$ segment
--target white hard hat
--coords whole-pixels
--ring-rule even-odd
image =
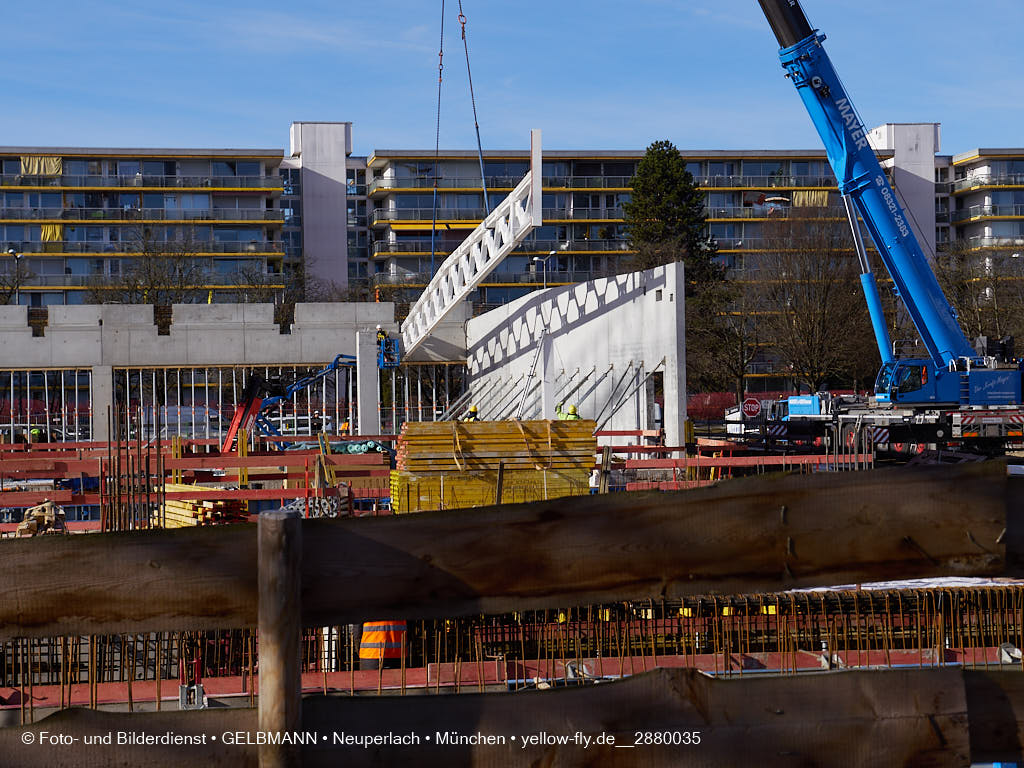
[[[376,324],[376,330],[381,330],[382,328],[382,326],[378,324],[377,326]]]

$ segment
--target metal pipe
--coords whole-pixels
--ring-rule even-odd
[[[662,359],[647,375],[636,387],[623,396],[613,410],[608,415],[600,425],[596,428],[595,432],[601,430],[621,407],[627,402],[630,396],[644,386],[649,379],[665,364],[665,358]]]

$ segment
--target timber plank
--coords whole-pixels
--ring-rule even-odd
[[[399,516],[304,521],[303,614],[306,625],[325,626],[387,615],[411,618],[506,612],[581,604],[714,593],[775,592],[797,587],[945,576],[1020,576],[1024,543],[1019,481],[1008,481],[1003,461],[959,466],[743,479],[700,490],[669,493],[624,493]],[[253,626],[256,615],[254,528],[245,524],[205,528],[0,541],[0,555],[7,569],[7,584],[0,596],[0,637],[97,634]],[[336,589],[337,584],[360,583],[360,590]]]

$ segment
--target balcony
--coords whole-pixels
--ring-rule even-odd
[[[701,189],[722,188],[735,188],[746,187],[758,189],[779,188],[790,188],[794,189],[805,188],[823,188],[834,189],[838,186],[835,177],[830,175],[803,176],[783,175],[754,176],[716,175],[694,177],[695,184]]]
[[[62,241],[40,242],[19,242],[0,242],[0,248],[5,254],[10,248],[21,254],[79,254],[107,254],[132,255],[139,252],[139,248],[132,242],[76,242]],[[284,244],[280,242],[223,242],[204,241],[195,243],[193,248],[185,249],[179,244],[171,242],[166,244],[168,253],[192,252],[198,254],[241,253],[261,253],[283,255]],[[154,252],[160,247],[160,243],[153,243],[152,248]]]
[[[53,176],[45,176],[14,174],[2,174],[0,178],[0,186],[7,187],[88,188],[225,188],[264,189],[283,191],[284,181],[278,176],[156,176],[139,174],[132,176],[73,176],[69,175]]]
[[[207,221],[211,222],[226,221],[253,221],[279,223],[284,222],[284,212],[280,210],[219,208],[207,209],[69,208],[64,209],[52,208],[1,208],[0,213],[0,220],[33,220],[62,222],[73,221],[83,223],[111,221]]]
[[[565,241],[525,241],[513,253],[523,253],[546,254],[553,250],[566,253],[579,252],[627,252],[630,248],[625,240],[589,240],[569,241],[567,249]],[[373,243],[372,252],[373,257],[384,257],[397,254],[431,254],[431,243],[429,239],[392,243],[377,241]],[[440,256],[447,256],[453,249],[436,242],[434,253]]]
[[[462,221],[474,224],[481,222],[487,213],[483,208],[468,208],[464,209],[440,208],[435,211],[430,208],[390,209],[378,208],[371,211],[370,226],[385,225],[392,222],[417,222],[428,224],[436,218],[437,221]],[[617,207],[596,209],[578,208],[570,210],[562,209],[544,209],[542,215],[545,221],[565,220],[584,221],[621,221],[623,216],[622,209]]]
[[[377,208],[372,211],[370,218],[370,225],[385,224],[392,222],[407,221],[420,221],[431,222],[436,216],[436,220],[457,221],[464,221],[468,223],[479,223],[485,215],[484,208],[462,209],[437,209],[436,213],[432,208],[422,209],[389,209]]]
[[[719,252],[738,251],[749,251],[766,250],[779,247],[779,239],[774,239],[758,237],[720,237],[711,238],[716,244]]]
[[[115,285],[122,277],[116,274],[91,273],[93,274],[54,274],[32,275],[24,279],[20,284],[20,288],[88,287],[110,283]],[[235,286],[251,284],[253,275],[242,272],[228,272],[210,271],[201,277],[204,283],[220,286]],[[264,276],[266,287],[284,288],[284,277],[279,273],[268,272]]]
[[[983,187],[1024,187],[1024,174],[977,174],[953,181],[953,194]]]
[[[980,236],[967,238],[966,242],[969,248],[974,249],[1019,249],[1024,248],[1024,233],[1018,236],[1004,237]]]
[[[481,285],[509,284],[531,286],[542,286],[546,280],[547,285],[562,285],[588,281],[600,277],[608,276],[608,272],[587,270],[557,271],[548,270],[546,276],[540,270],[536,272],[492,272]],[[372,276],[371,282],[374,286],[425,287],[431,278],[430,272],[407,272],[405,273],[377,273]]]
[[[757,206],[706,207],[705,211],[708,220],[737,219],[755,219],[788,218],[793,210],[789,204],[776,205],[767,203]],[[833,207],[826,209],[830,219],[845,220],[847,216],[842,208]]]
[[[545,176],[542,180],[542,188],[547,189],[628,189],[632,177],[612,176]],[[410,190],[432,190],[435,185],[435,178],[425,176],[413,178],[376,178],[370,183],[368,192],[370,196],[387,193],[397,189]],[[467,176],[463,177],[437,178],[436,182],[439,190],[464,189],[482,192],[483,184],[480,177]],[[523,177],[503,176],[488,176],[486,181],[488,192],[510,191],[521,181]]]
[[[952,222],[957,223],[972,219],[994,217],[1024,218],[1024,205],[1006,205],[1002,206],[994,205],[976,205],[952,212]]]

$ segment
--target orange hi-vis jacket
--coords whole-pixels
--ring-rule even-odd
[[[368,660],[375,660],[401,657],[402,653],[403,638],[407,628],[406,621],[387,621],[367,622],[363,624],[363,629],[358,658]]]

